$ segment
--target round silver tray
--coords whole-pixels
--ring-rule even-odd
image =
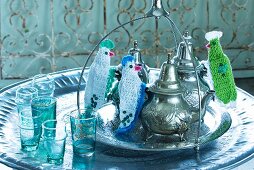
[[[28,153],[24,152],[20,149],[19,129],[17,124],[18,118],[15,101],[15,92],[18,86],[30,84],[31,80],[27,80],[8,86],[0,91],[0,162],[16,169],[71,169],[76,167],[80,167],[94,169],[186,169],[207,169],[230,168],[237,166],[252,158],[254,150],[254,140],[253,136],[254,122],[253,109],[254,111],[254,97],[239,88],[238,91],[237,107],[234,109],[228,109],[218,108],[212,104],[206,115],[204,132],[201,137],[203,145],[198,153],[192,149],[185,149],[194,147],[191,138],[186,138],[190,144],[179,142],[184,145],[177,145],[178,149],[174,150],[173,147],[161,141],[157,144],[152,146],[148,143],[146,144],[137,138],[129,138],[127,142],[119,138],[115,137],[111,129],[110,121],[99,122],[95,156],[91,159],[82,159],[81,163],[77,158],[73,157],[70,134],[67,139],[66,150],[63,164],[59,166],[50,165],[46,163],[46,155],[41,145],[37,151]],[[80,74],[80,69],[68,70],[52,74],[56,82],[55,96],[57,97],[57,118],[62,119],[66,119],[65,115],[76,108],[76,93],[78,81]],[[225,133],[230,121],[230,116],[232,120],[231,128]],[[104,129],[100,127],[104,125],[109,128]],[[82,86],[83,90],[85,86],[83,82]],[[84,95],[82,90],[81,96]]]

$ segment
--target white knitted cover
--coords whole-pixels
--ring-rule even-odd
[[[86,81],[85,96],[84,100],[85,104],[85,107],[92,107],[96,110],[100,108],[105,102],[105,96],[107,81],[109,71],[110,67],[110,58],[109,54],[110,50],[109,49],[105,47],[101,47],[98,52],[90,68],[88,75],[87,82]]]
[[[141,94],[141,86],[142,82],[139,77],[138,75],[138,71],[135,71],[134,65],[135,67],[135,65],[134,61],[128,61],[124,67],[123,65],[122,73],[122,77],[119,83],[119,87],[120,107],[120,120],[121,122],[119,126],[119,129],[124,128],[133,128],[131,127],[130,127],[136,116],[138,107],[138,101]]]

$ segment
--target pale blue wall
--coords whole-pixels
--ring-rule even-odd
[[[39,73],[45,73],[82,66],[87,55],[98,40],[107,32],[121,23],[142,15],[148,10],[151,4],[151,0],[40,0],[0,0],[1,30],[0,38],[1,42],[1,52],[0,87],[13,80],[27,78]],[[223,47],[231,60],[234,71],[235,77],[250,76],[254,76],[254,32],[254,21],[252,17],[254,16],[254,1],[250,0],[182,0],[163,0],[164,8],[171,12],[171,16],[182,32],[187,29],[192,33],[195,50],[195,54],[201,59],[205,59],[207,51],[203,46],[207,43],[204,37],[205,32],[215,29],[224,31],[222,41]],[[113,34],[109,37],[115,40],[117,45],[115,51],[118,56],[112,60],[113,64],[118,64],[121,58],[128,50],[131,46],[134,39],[138,39],[145,59],[150,67],[154,67],[159,66],[165,60],[166,54],[174,45],[169,26],[164,19],[159,19],[159,27],[157,31],[155,28],[155,23],[154,19],[150,19],[126,26],[126,30],[120,28],[119,32]]]

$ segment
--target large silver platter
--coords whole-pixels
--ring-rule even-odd
[[[54,166],[46,163],[46,156],[44,150],[41,146],[36,152],[26,153],[20,150],[19,130],[17,124],[18,118],[15,101],[15,92],[18,86],[30,84],[31,80],[27,80],[22,82],[14,84],[1,90],[0,93],[0,162],[16,169],[71,169],[76,167],[80,167],[84,169],[174,169],[208,169],[231,168],[239,165],[252,158],[254,151],[254,140],[253,136],[254,122],[254,117],[253,113],[254,107],[254,97],[239,88],[238,91],[237,108],[231,109],[215,108],[212,103],[210,109],[207,113],[207,117],[204,124],[207,126],[207,130],[202,134],[202,142],[206,145],[202,145],[199,153],[195,152],[194,149],[182,149],[172,150],[172,146],[165,146],[166,144],[160,141],[161,145],[154,145],[154,150],[148,145],[144,145],[137,138],[127,143],[119,138],[115,138],[113,133],[110,129],[111,125],[99,124],[100,126],[104,125],[110,128],[102,132],[99,126],[98,131],[98,140],[95,154],[93,158],[88,160],[82,159],[82,163],[74,157],[73,158],[70,135],[68,135],[65,155],[63,164],[59,166]],[[62,119],[66,119],[65,115],[76,108],[76,95],[77,85],[80,74],[80,69],[74,69],[52,74],[56,82],[56,88],[55,95],[58,99],[57,110],[57,118]],[[231,116],[232,122],[230,129],[225,133],[224,123],[229,119],[227,112]],[[185,144],[183,148],[192,148],[193,141],[190,145]],[[83,89],[86,84],[82,84]],[[229,126],[226,122],[225,127]],[[81,96],[85,95],[81,93]]]

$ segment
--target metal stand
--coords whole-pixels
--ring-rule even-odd
[[[164,8],[162,2],[162,0],[153,0],[153,1],[152,5],[150,9],[145,15],[145,16],[131,20],[118,26],[112,30],[101,39],[95,46],[89,55],[82,69],[79,80],[77,92],[77,106],[79,111],[80,109],[80,87],[84,71],[88,63],[88,62],[98,46],[104,40],[112,33],[122,27],[130,23],[131,23],[147,18],[154,17],[156,18],[165,17],[166,19],[170,24],[170,26],[174,35],[175,42],[176,44],[176,49],[178,42],[177,44],[176,34],[178,34],[181,38],[181,39],[185,44],[187,48],[187,41],[183,38],[182,34],[169,15],[171,15]],[[200,87],[200,83],[198,77],[197,66],[195,62],[194,63],[194,58],[195,57],[191,56],[197,81],[198,92],[199,100],[199,122],[197,130],[196,142],[195,150],[199,151],[200,140],[199,142],[201,123],[201,102]],[[190,55],[192,55],[188,47],[187,50]]]

